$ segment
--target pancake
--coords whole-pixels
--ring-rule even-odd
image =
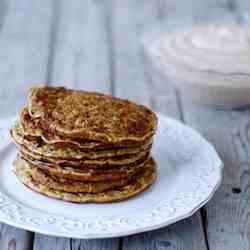
[[[133,180],[126,185],[122,187],[118,187],[111,190],[106,191],[94,194],[92,193],[76,193],[61,191],[50,188],[43,184],[41,184],[34,180],[27,170],[24,168],[14,168],[14,171],[20,181],[28,187],[35,191],[45,195],[49,197],[77,203],[85,203],[89,202],[98,203],[110,202],[121,201],[129,198],[141,192],[150,186],[156,179],[157,174],[156,173],[156,164],[152,158],[145,164],[145,170],[137,174]]]
[[[67,179],[59,178],[54,178],[42,170],[33,166],[27,162],[21,161],[17,159],[14,164],[16,172],[24,171],[31,176],[33,180],[42,185],[44,185],[55,190],[63,191],[67,192],[76,193],[80,192],[91,193],[98,193],[128,184],[132,179],[132,177],[125,178],[118,180],[111,181],[89,182],[76,181]],[[142,168],[141,172],[144,169]]]
[[[25,157],[26,156],[36,160],[47,161],[45,162],[53,163],[58,165],[62,165],[67,164],[73,166],[92,167],[113,166],[119,166],[133,163],[143,158],[147,155],[149,154],[150,150],[146,150],[141,152],[137,154],[124,155],[120,156],[102,158],[94,159],[79,159],[71,158],[55,157],[51,156],[51,157],[44,156],[40,154],[35,153],[26,148],[27,147],[21,146],[21,148],[18,144],[16,145],[20,153],[21,154]]]
[[[122,148],[105,150],[89,151],[83,151],[82,149],[76,148],[66,147],[66,145],[62,146],[56,146],[52,144],[47,144],[40,139],[42,138],[37,137],[28,139],[22,135],[18,126],[13,126],[11,129],[11,134],[16,143],[20,147],[24,146],[29,150],[36,154],[42,155],[45,157],[50,157],[66,159],[95,159],[108,157],[112,157],[122,155],[136,154],[142,151],[151,149],[151,144],[145,145],[139,148]]]
[[[144,106],[125,100],[93,92],[80,91],[58,87],[36,87],[29,90],[27,106],[21,111],[18,121],[13,126],[10,131],[18,150],[17,157],[13,164],[15,173],[19,180],[33,190],[47,196],[68,201],[81,203],[92,202],[112,202],[126,199],[141,192],[152,184],[156,178],[156,164],[150,154],[157,123],[157,117],[151,110]]]
[[[30,116],[34,119],[38,119],[43,131],[48,131],[63,136],[67,137],[87,139],[109,143],[118,143],[123,141],[140,142],[151,136],[155,133],[157,122],[157,117],[151,110],[143,106],[128,101],[98,93],[67,89],[60,87],[35,87],[29,92],[28,105],[28,109]]]
[[[74,180],[85,181],[89,181],[94,182],[112,180],[120,180],[120,179],[132,176],[138,172],[144,166],[148,159],[149,158],[145,158],[133,164],[120,166],[121,167],[105,168],[98,168],[94,169],[88,168],[74,168],[70,166],[61,167],[57,165],[50,164],[39,161],[33,161],[28,158],[24,158],[21,154],[17,158],[23,164],[27,163],[44,171],[48,174],[56,178],[62,178]]]
[[[89,139],[73,138],[63,137],[54,133],[49,132],[42,129],[40,119],[32,119],[28,111],[27,107],[24,107],[20,114],[19,121],[17,121],[17,125],[19,128],[21,134],[25,136],[32,137],[37,137],[42,139],[45,143],[50,144],[71,145],[71,146],[87,150],[102,149],[109,149],[121,147],[140,147],[143,145],[152,143],[152,135],[150,134],[143,140],[139,142],[125,140],[121,142],[112,143],[108,143],[100,142]]]

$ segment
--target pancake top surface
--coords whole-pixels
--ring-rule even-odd
[[[29,95],[29,102],[28,106],[30,114],[33,118],[40,118],[43,129],[55,132],[62,135],[72,137],[79,137],[93,139],[103,141],[114,141],[131,140],[140,141],[155,131],[157,120],[156,115],[146,107],[124,100],[102,94],[68,89],[60,87],[56,88],[48,87],[37,87],[30,90]]]

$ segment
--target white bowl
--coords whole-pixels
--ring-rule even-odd
[[[184,31],[174,32],[162,35],[152,43],[147,50],[154,63],[156,64],[164,75],[170,78],[176,88],[182,92],[184,96],[195,102],[225,108],[238,108],[250,104],[250,31],[246,28],[235,25],[212,25],[197,26]]]

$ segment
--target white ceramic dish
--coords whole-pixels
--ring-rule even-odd
[[[232,24],[219,24],[199,25],[177,31],[168,32],[164,32],[149,45],[147,50],[153,61],[175,86],[178,89],[183,93],[183,96],[198,103],[207,104],[217,107],[228,108],[238,108],[250,104],[250,46],[249,42],[250,36],[250,30],[248,28]]]
[[[212,145],[200,136],[196,131],[183,125],[177,121],[159,115],[159,125],[153,149],[153,154],[158,164],[158,180],[145,192],[131,199],[122,202],[106,204],[75,204],[49,198],[32,191],[19,182],[12,172],[12,162],[16,154],[15,146],[11,142],[8,129],[14,119],[0,120],[0,221],[21,228],[45,234],[64,237],[81,238],[102,238],[122,236],[146,231],[166,226],[191,215],[210,199],[220,184],[222,177],[222,163]]]

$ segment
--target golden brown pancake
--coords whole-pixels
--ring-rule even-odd
[[[124,100],[102,94],[90,92],[67,89],[61,87],[57,88],[51,87],[35,87],[29,92],[28,107],[28,111],[33,119],[38,119],[41,125],[42,131],[49,131],[67,137],[74,137],[112,143],[116,143],[124,141],[130,141],[141,142],[150,135],[152,136],[156,130],[157,120],[156,115],[149,109],[143,106]]]
[[[157,176],[156,171],[156,164],[152,158],[146,163],[145,170],[137,174],[129,183],[122,187],[113,188],[113,189],[94,194],[92,193],[81,193],[83,192],[76,193],[61,191],[50,188],[47,185],[41,184],[34,180],[28,171],[26,171],[26,168],[19,168],[15,167],[14,170],[15,173],[21,182],[22,182],[27,186],[35,191],[50,197],[67,201],[79,203],[85,203],[90,202],[97,203],[112,202],[124,200],[136,195],[141,192],[147,188],[155,181]]]
[[[41,169],[33,166],[27,162],[17,159],[14,164],[17,172],[24,171],[28,173],[32,178],[35,181],[40,184],[56,190],[74,193],[82,192],[89,193],[98,193],[118,187],[124,186],[132,180],[132,176],[125,178],[117,180],[110,181],[110,180],[106,181],[94,182],[86,182],[67,179],[61,178],[54,178],[50,175]],[[140,171],[144,170],[142,168]]]
[[[137,154],[124,155],[120,156],[110,157],[94,159],[78,159],[72,158],[52,157],[47,157],[36,153],[31,151],[25,147],[24,146],[20,147],[18,144],[17,147],[21,155],[26,156],[33,159],[43,161],[54,164],[61,165],[67,164],[72,166],[76,166],[89,167],[96,168],[106,166],[106,167],[110,166],[112,167],[124,165],[133,163],[143,158],[148,155],[149,155],[150,150],[146,150],[141,152]]]
[[[145,145],[139,148],[122,148],[103,150],[89,151],[91,150],[85,151],[79,148],[74,147],[74,148],[66,146],[68,145],[61,146],[50,144],[46,144],[42,139],[38,137],[30,138],[29,139],[22,135],[17,125],[11,128],[11,135],[18,147],[24,147],[35,154],[41,155],[44,157],[48,157],[66,159],[93,159],[104,158],[109,157],[107,158],[123,155],[131,155],[132,156],[141,152],[142,151],[148,150],[151,148],[151,144]]]
[[[88,202],[109,202],[123,200],[133,196],[142,191],[152,184],[156,178],[156,165],[150,154],[157,123],[157,117],[151,110],[144,106],[125,100],[93,92],[80,91],[58,87],[34,87],[29,92],[27,107],[23,108],[18,119],[10,131],[18,150],[17,158],[14,162],[14,171],[21,182],[36,191],[51,197],[68,201],[83,203]]]
[[[149,160],[146,158],[141,161],[139,161],[134,164],[117,167],[109,168],[77,168],[69,166],[61,167],[57,165],[50,164],[39,161],[34,161],[19,155],[18,157],[18,161],[23,162],[22,164],[28,163],[33,166],[41,169],[55,178],[62,178],[74,180],[86,181],[97,182],[95,181],[119,180],[127,177],[132,176],[138,172],[145,164]]]
[[[64,137],[54,133],[47,131],[49,130],[43,131],[40,119],[32,119],[28,111],[27,107],[24,107],[20,114],[19,121],[17,121],[17,125],[22,135],[30,137],[38,137],[42,139],[45,143],[50,144],[70,145],[71,147],[75,147],[80,148],[85,150],[106,149],[111,149],[121,147],[121,148],[130,147],[140,147],[144,145],[152,143],[152,134],[150,134],[143,140],[139,142],[129,140],[125,140],[121,142],[112,143],[106,142],[102,142],[96,141],[92,139],[87,139]]]

